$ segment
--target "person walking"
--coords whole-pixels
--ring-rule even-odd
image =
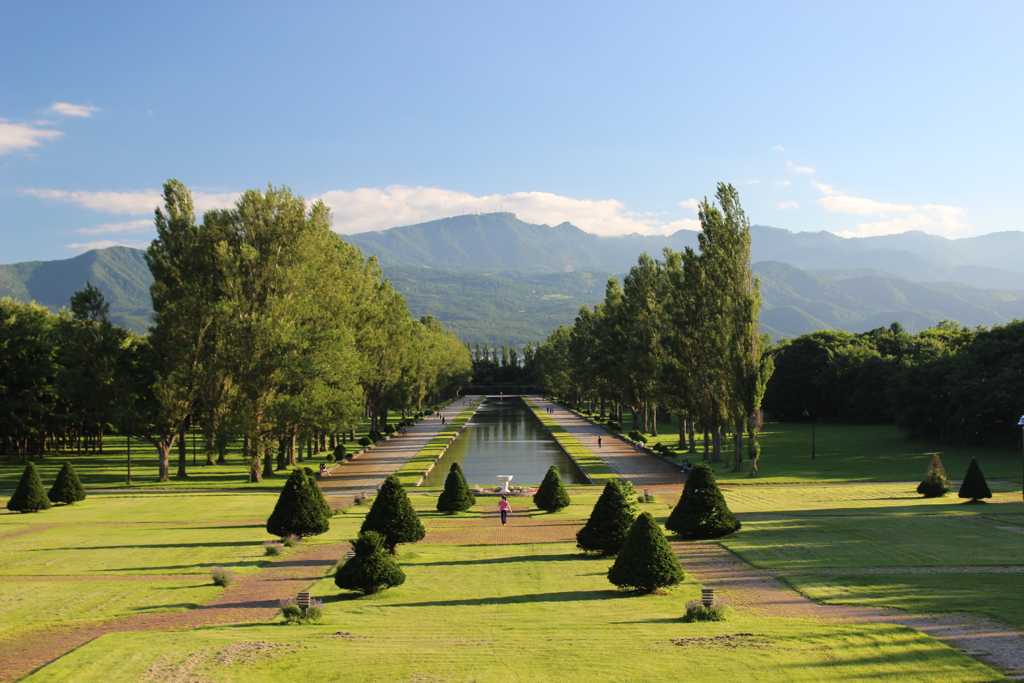
[[[507,496],[501,496],[501,500],[499,503],[499,509],[501,520],[502,525],[505,525],[507,522],[507,516],[511,509],[510,505],[507,500]]]
[[[602,438],[600,435],[598,436],[597,445],[600,447],[602,447]]]

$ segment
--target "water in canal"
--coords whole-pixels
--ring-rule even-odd
[[[442,487],[452,462],[459,462],[470,485],[495,486],[500,484],[496,475],[514,475],[510,485],[539,485],[550,466],[555,464],[565,484],[586,484],[586,479],[576,465],[567,457],[523,400],[516,396],[503,397],[488,397],[480,406],[458,436],[420,485]]]

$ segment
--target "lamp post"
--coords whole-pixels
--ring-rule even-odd
[[[816,450],[815,427],[815,421],[813,413],[811,413],[806,409],[802,412],[804,417],[810,416],[811,420],[812,432],[812,460],[816,460]],[[1022,421],[1024,421],[1024,416],[1022,416]]]
[[[1022,428],[1022,480],[1024,480],[1024,415],[1022,415],[1017,425]],[[1024,499],[1024,483],[1022,483],[1022,499]]]

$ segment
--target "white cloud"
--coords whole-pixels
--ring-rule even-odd
[[[795,165],[792,161],[788,161],[787,165],[794,173],[808,174],[816,172],[812,167],[803,166],[799,166]]]
[[[108,191],[93,192],[46,189],[24,189],[21,193],[41,198],[75,204],[84,208],[111,214],[126,214],[133,215],[150,214],[163,203],[161,192],[156,190],[128,191],[124,192]],[[192,197],[197,216],[210,209],[230,207],[240,197],[240,193],[209,193],[192,191]]]
[[[681,229],[700,230],[699,220],[685,219],[667,222],[663,220],[627,211],[623,203],[613,199],[599,200],[579,199],[543,192],[524,192],[478,196],[467,193],[437,188],[397,186],[383,188],[360,188],[352,191],[336,190],[327,192],[319,197],[332,209],[335,231],[344,234],[387,229],[392,227],[419,223],[462,214],[511,211],[524,221],[554,225],[567,221],[588,232],[600,235],[618,235],[636,232],[643,234],[668,234]],[[690,209],[690,199],[679,204]]]
[[[965,208],[946,205],[930,204],[921,205],[897,204],[850,196],[831,186],[815,183],[816,187],[826,196],[815,201],[829,213],[847,213],[865,216],[876,216],[884,220],[860,223],[857,230],[838,232],[843,237],[862,237],[901,233],[912,230],[918,230],[950,237],[954,237],[973,227],[965,220],[967,212]]]
[[[63,135],[62,131],[41,129],[34,127],[35,124],[10,123],[5,119],[0,119],[0,154],[5,154],[15,151],[40,146],[43,141],[59,139]]]
[[[154,228],[154,223],[153,219],[140,219],[126,222],[102,224],[91,228],[84,228],[76,230],[77,233],[90,235],[99,234],[121,232],[139,232]]]
[[[86,105],[79,105],[63,102],[54,102],[46,111],[50,113],[54,113],[67,116],[84,117],[91,117],[93,113],[103,111],[99,108]]]
[[[788,201],[790,202],[785,202],[777,204],[777,209],[799,208],[799,202],[795,201]]]
[[[824,194],[830,196],[838,195],[842,195],[844,193],[841,191],[836,189],[832,186],[825,184],[812,181],[811,180],[811,184]]]
[[[692,218],[667,220],[657,213],[628,211],[622,202],[614,199],[597,200],[579,199],[543,192],[524,192],[479,196],[457,191],[425,187],[391,186],[384,188],[360,188],[352,191],[338,190],[330,191],[313,199],[321,199],[332,209],[335,232],[349,234],[414,224],[467,213],[512,212],[525,222],[554,224],[569,222],[586,231],[597,235],[646,234],[669,234],[679,230],[700,230],[699,220]],[[37,188],[22,190],[24,194],[54,201],[65,202],[108,214],[147,215],[162,204],[162,195],[158,190],[88,192]],[[197,217],[209,209],[231,207],[237,200],[241,193],[192,191]],[[82,235],[141,230],[152,222],[139,220],[122,223],[109,223],[79,230]],[[697,210],[700,202],[693,198],[677,202],[684,209]]]
[[[775,184],[777,186],[787,186],[791,184],[791,180],[783,180],[781,181],[776,181]]]
[[[748,185],[756,185],[760,183],[762,181],[758,180],[747,180],[745,181],[741,181],[741,184]]]
[[[97,249],[103,249],[115,246],[123,246],[142,249],[147,247],[150,243],[149,241],[127,240],[101,240],[92,242],[71,244],[63,245],[69,249],[74,249],[82,252]]]
[[[777,145],[772,148],[773,151],[777,151],[782,152],[787,151],[787,149],[781,145]]]

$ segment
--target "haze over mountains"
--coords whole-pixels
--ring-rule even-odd
[[[697,233],[684,230],[668,236],[597,237],[568,223],[552,226],[528,224],[508,212],[458,216],[416,225],[343,236],[368,254],[376,254],[387,276],[406,297],[413,315],[432,314],[465,341],[515,344],[543,340],[555,326],[571,323],[580,306],[600,302],[608,277],[624,275],[643,251],[659,259],[664,246],[677,250],[697,246]],[[752,226],[752,256],[763,294],[762,329],[778,337],[790,337],[825,327],[861,331],[898,321],[913,332],[948,318],[969,326],[997,324],[1024,317],[1024,264],[1016,262],[1024,250],[1024,232],[1006,232],[954,240],[918,232],[867,238],[843,238],[828,232],[796,233],[765,226]],[[67,305],[70,295],[88,280],[100,287],[110,301],[113,321],[142,333],[149,315],[148,272],[140,250],[114,246],[62,261],[32,262],[0,266],[0,295],[39,302],[54,309]]]

